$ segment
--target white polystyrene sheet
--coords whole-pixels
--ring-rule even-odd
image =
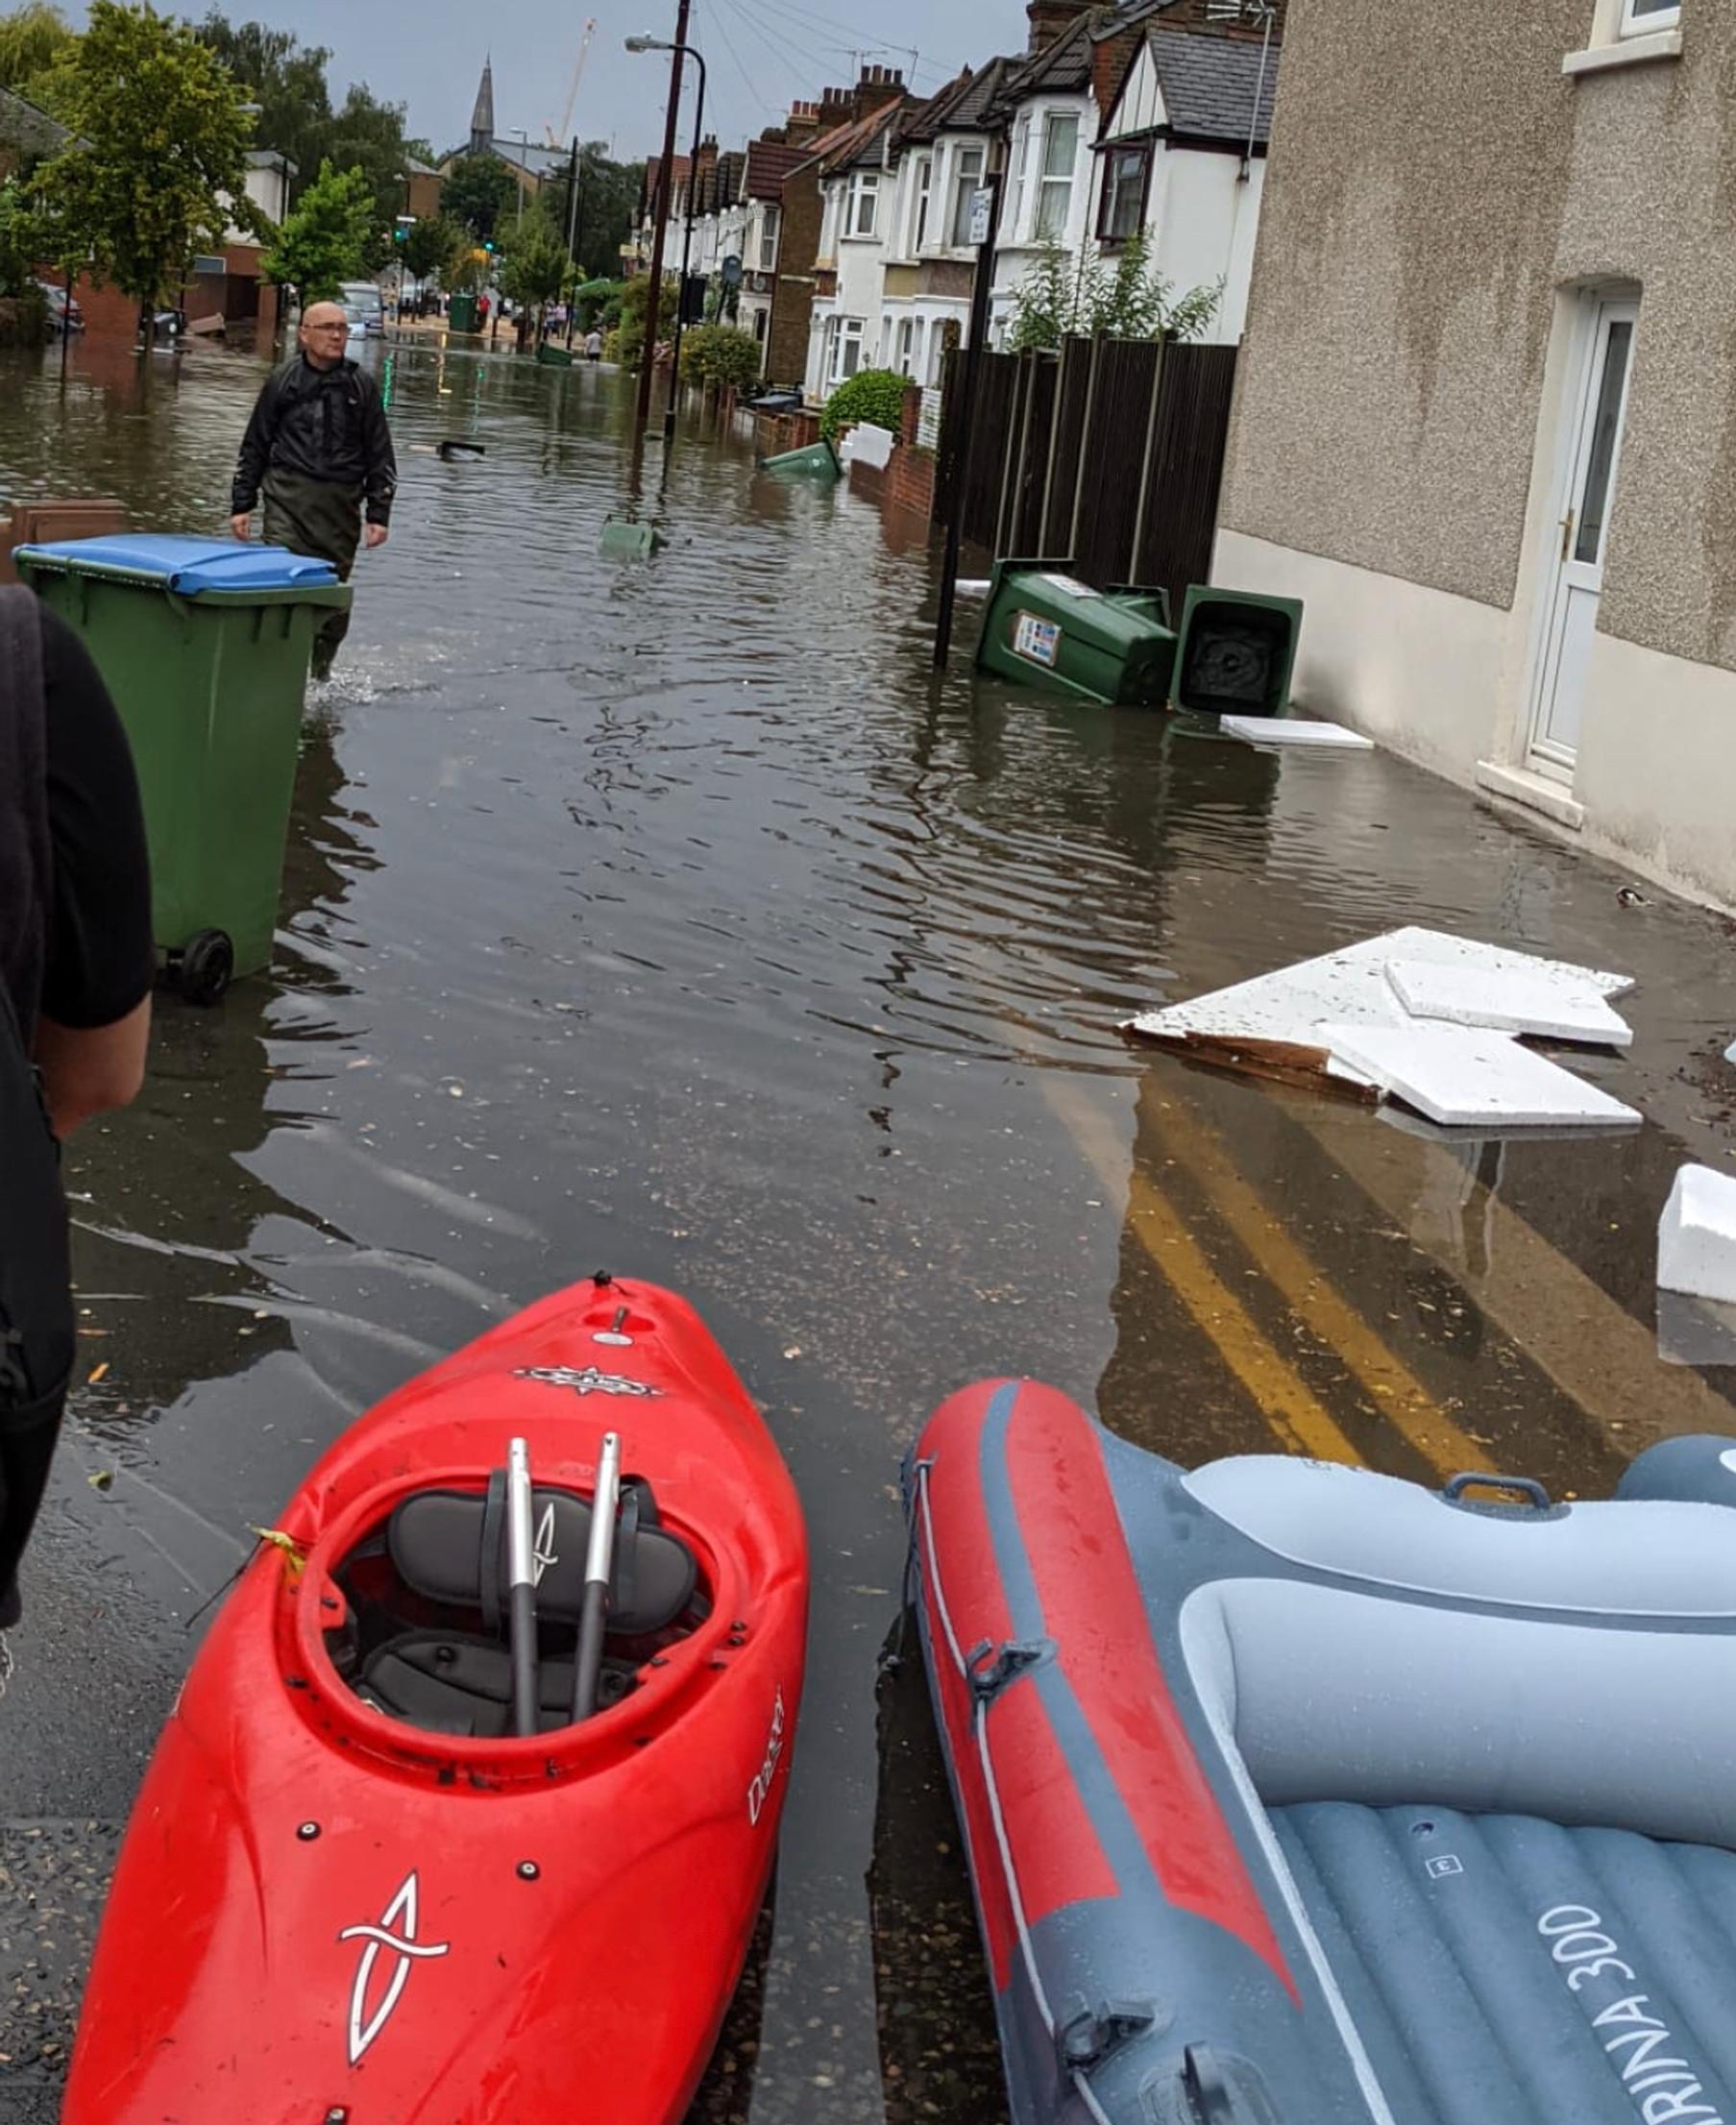
[[[897,439],[893,433],[874,424],[864,422],[855,427],[846,439],[845,453],[851,462],[864,464],[873,469],[884,470],[890,463]]]
[[[1442,1126],[1491,1129],[1561,1126],[1579,1128],[1632,1126],[1643,1120],[1638,1112],[1545,1057],[1492,1030],[1413,1020],[1401,1025],[1325,1025],[1319,1033],[1333,1057],[1373,1079],[1388,1091]]]
[[[1631,977],[1578,966],[1418,927],[1407,927],[1183,1003],[1139,1015],[1125,1029],[1150,1036],[1181,1038],[1192,1034],[1323,1046],[1316,1034],[1324,1023],[1400,1026],[1410,1021],[1385,975],[1388,961],[1465,967],[1485,973],[1521,972],[1578,994],[1588,988],[1608,998],[1631,989]]]
[[[1680,1169],[1661,1219],[1659,1233],[1658,1283],[1664,1289],[1727,1304],[1736,1303],[1736,1177],[1692,1163]]]
[[[1486,968],[1469,965],[1448,965],[1410,960],[1388,960],[1385,975],[1406,1011],[1415,1018],[1484,1027],[1498,1031],[1626,1049],[1632,1044],[1632,1031],[1597,988],[1585,980],[1575,987],[1529,969]]]
[[[1304,746],[1364,750],[1374,749],[1372,740],[1359,733],[1327,721],[1300,719],[1248,717],[1226,715],[1219,720],[1222,732],[1258,745],[1278,746]]]

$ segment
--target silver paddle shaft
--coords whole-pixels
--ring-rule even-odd
[[[603,1437],[599,1456],[587,1551],[586,1575],[575,1652],[572,1715],[574,1723],[581,1723],[596,1713],[600,1689],[609,1583],[613,1565],[620,1489],[621,1441],[612,1431]]]
[[[607,1585],[611,1577],[619,1503],[621,1456],[621,1441],[618,1433],[606,1433],[601,1444],[587,1551],[586,1583]]]
[[[540,1681],[538,1664],[532,1483],[526,1440],[515,1437],[509,1444],[507,1478],[507,1518],[510,1645],[512,1674],[514,1733],[522,1739],[538,1733],[540,1722]]]

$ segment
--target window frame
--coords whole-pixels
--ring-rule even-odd
[[[1144,227],[1155,165],[1154,144],[1150,140],[1112,142],[1104,152],[1096,222],[1096,239],[1103,244],[1127,243]],[[1116,161],[1137,159],[1139,167],[1138,202],[1132,229],[1117,233],[1111,226],[1112,202],[1118,207],[1124,192],[1118,180],[1112,182]]]
[[[866,326],[864,319],[840,317],[835,320],[838,328],[835,349],[835,367],[832,379],[835,384],[846,381],[861,371],[865,350]],[[845,351],[853,349],[855,356],[854,366],[845,368]]]
[[[780,208],[770,204],[762,206],[759,237],[759,270],[763,272],[774,272],[776,268],[780,229]]]
[[[852,240],[874,240],[878,234],[878,215],[882,174],[878,170],[858,169],[851,172],[845,199],[841,237]],[[868,226],[860,226],[864,206],[868,208]]]
[[[1042,153],[1034,189],[1033,235],[1039,240],[1050,238],[1064,242],[1071,220],[1078,176],[1078,156],[1083,128],[1081,114],[1074,110],[1052,110],[1046,113],[1042,129]],[[1058,129],[1070,127],[1072,135],[1069,159],[1064,175],[1052,172],[1049,167],[1051,145]],[[1064,200],[1058,225],[1046,227],[1050,195],[1059,189]]]
[[[912,256],[920,256],[927,246],[932,210],[935,169],[935,156],[928,154],[917,158],[913,183]]]
[[[968,233],[971,207],[966,195],[965,164],[973,158],[977,167],[968,182],[968,191],[972,198],[984,186],[988,165],[986,148],[980,146],[961,147],[954,151],[951,160],[952,187],[951,210],[947,225],[948,249],[954,251],[971,251]]]
[[[1016,236],[1022,232],[1024,208],[1031,166],[1033,136],[1037,130],[1033,122],[1033,113],[1029,108],[1022,110],[1016,123],[1010,160],[1013,176],[1011,210],[1007,224]]]
[[[1665,4],[1653,7],[1644,12],[1638,12],[1643,0],[1621,0],[1621,15],[1617,34],[1621,40],[1680,30],[1682,8],[1679,0],[1665,0]]]

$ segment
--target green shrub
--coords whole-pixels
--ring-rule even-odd
[[[844,427],[865,421],[887,428],[895,435],[900,434],[908,379],[890,371],[865,370],[841,384],[825,404],[820,423],[822,437],[835,442]]]
[[[44,344],[50,336],[49,315],[46,299],[38,288],[30,285],[21,294],[0,298],[0,347],[36,347]]]
[[[682,339],[681,380],[685,383],[705,385],[716,384],[746,388],[759,379],[761,361],[760,344],[751,333],[719,324],[691,329]]]

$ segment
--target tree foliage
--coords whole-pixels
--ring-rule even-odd
[[[42,168],[42,196],[61,232],[61,256],[89,253],[97,276],[148,306],[181,284],[196,249],[221,250],[228,226],[256,220],[245,193],[251,122],[234,81],[186,25],[117,0],[90,0],[88,22],[65,77],[64,119],[80,136]]]
[[[563,233],[571,227],[575,230],[575,255],[586,278],[611,278],[619,273],[621,248],[629,235],[636,219],[643,189],[644,164],[615,162],[608,155],[606,141],[580,144],[577,214],[570,214],[571,163],[562,166],[545,181],[542,197],[550,203],[554,221]]]
[[[539,309],[556,298],[572,277],[573,267],[564,242],[552,233],[541,217],[526,220],[523,232],[508,242],[499,273],[500,285],[511,300],[526,308]]]
[[[759,380],[763,349],[753,334],[725,325],[712,324],[691,329],[682,339],[680,373],[682,383],[731,385],[741,390]]]
[[[904,402],[910,379],[892,371],[863,370],[838,386],[828,400],[819,420],[822,437],[834,441],[845,427],[868,421],[898,434],[901,428]]]
[[[445,179],[442,194],[442,210],[468,229],[478,241],[490,240],[519,208],[519,185],[512,173],[492,155],[461,157]]]
[[[261,273],[270,282],[295,287],[304,307],[313,303],[337,299],[341,282],[364,276],[373,225],[373,198],[366,178],[360,169],[338,170],[327,159],[285,220],[260,260]]]
[[[32,282],[36,262],[43,256],[41,231],[23,186],[15,178],[0,183],[0,297],[18,297]]]
[[[1015,293],[1009,344],[1015,352],[1059,349],[1067,336],[1186,340],[1208,330],[1221,304],[1225,282],[1195,288],[1178,297],[1170,281],[1156,270],[1149,232],[1141,231],[1123,245],[1113,266],[1088,252],[1071,254],[1056,239],[1048,239]]]
[[[59,77],[77,40],[60,10],[46,0],[28,0],[0,16],[0,85],[51,110],[58,96]]]
[[[396,216],[402,208],[409,160],[431,161],[428,143],[404,134],[404,107],[378,100],[365,83],[352,85],[340,106],[333,107],[327,73],[332,54],[324,46],[305,45],[294,34],[255,21],[233,24],[213,8],[197,28],[197,37],[214,52],[259,110],[256,137],[263,144],[286,156],[299,169],[290,196],[296,200],[328,159],[341,170],[361,169],[368,183],[372,206],[364,263],[373,270],[385,261]]]
[[[469,241],[468,232],[447,216],[417,219],[407,231],[400,252],[405,269],[417,281],[426,281],[437,276],[445,280],[451,273]]]

